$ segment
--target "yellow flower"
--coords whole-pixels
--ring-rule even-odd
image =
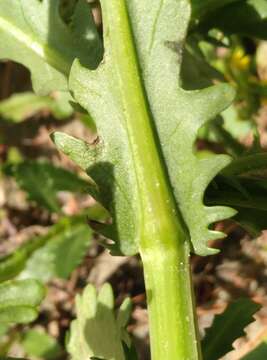
[[[237,48],[233,53],[231,59],[231,65],[236,68],[243,71],[248,69],[250,65],[251,61],[251,59],[249,55],[245,55],[245,53],[243,49],[241,48]]]

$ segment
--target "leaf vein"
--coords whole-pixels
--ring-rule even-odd
[[[164,0],[160,0],[159,6],[157,11],[156,14],[155,19],[152,26],[152,31],[151,40],[149,46],[149,54],[151,53],[155,40],[157,27],[160,15],[164,2]]]

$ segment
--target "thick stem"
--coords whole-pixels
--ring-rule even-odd
[[[145,251],[141,254],[143,261],[149,314],[151,351],[153,360],[192,360],[201,359],[201,354],[198,342],[198,336],[195,327],[195,317],[191,289],[191,279],[189,259],[189,253],[186,245],[179,248],[155,250]]]
[[[120,91],[120,98],[123,104],[125,120],[138,186],[140,238],[140,251],[144,266],[150,322],[152,360],[201,360],[198,342],[192,299],[191,281],[189,263],[189,244],[181,217],[174,200],[167,173],[165,169],[160,151],[160,146],[150,113],[140,75],[137,56],[128,15],[126,0],[102,0],[102,6],[104,29],[106,44],[109,48],[109,56],[115,60],[113,66]]]

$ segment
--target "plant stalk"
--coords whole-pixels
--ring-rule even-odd
[[[191,279],[189,259],[189,253],[186,244],[178,249],[164,249],[145,251],[141,254],[143,262],[149,315],[151,356],[153,360],[199,360],[202,358],[196,328],[196,322],[191,287]]]
[[[105,46],[109,57],[114,60],[113,66],[120,91],[120,97],[124,110],[125,120],[138,187],[138,192],[140,240],[140,252],[143,260],[150,322],[152,360],[201,360],[201,354],[199,345],[193,304],[189,258],[189,243],[186,230],[173,197],[172,191],[162,157],[156,130],[149,110],[149,106],[139,71],[138,61],[129,18],[126,0],[101,0],[103,17]]]

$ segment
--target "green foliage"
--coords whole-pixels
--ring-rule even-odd
[[[193,246],[197,253],[202,254],[215,252],[205,245],[206,241],[223,236],[209,229],[210,223],[231,216],[234,212],[229,209],[216,207],[209,209],[203,205],[202,200],[205,189],[214,175],[230,161],[224,156],[212,159],[198,160],[193,151],[193,146],[199,128],[227,106],[233,98],[233,91],[224,85],[200,91],[185,92],[177,87],[181,55],[174,52],[171,46],[176,40],[180,45],[185,36],[190,9],[185,4],[182,11],[179,4],[173,4],[173,23],[170,24],[166,16],[167,7],[158,7],[156,0],[150,20],[139,21],[139,14],[145,15],[147,5],[131,3],[129,7],[133,37],[130,41],[134,42],[141,67],[148,70],[141,72],[150,108],[162,148],[162,152],[175,197],[190,233]],[[76,98],[92,115],[97,125],[100,142],[91,152],[96,161],[87,164],[88,172],[98,185],[102,202],[109,210],[113,218],[113,225],[104,233],[116,242],[116,251],[131,255],[138,251],[139,222],[138,217],[140,203],[130,208],[129,203],[139,203],[128,200],[138,198],[137,181],[134,176],[135,159],[131,159],[130,139],[127,134],[127,124],[123,124],[123,98],[120,93],[125,91],[119,82],[115,64],[118,60],[112,49],[112,41],[105,35],[106,48],[105,64],[101,65],[98,70],[92,73],[76,63],[71,74],[71,88]],[[57,2],[44,1],[40,3],[36,0],[29,2],[21,2],[24,15],[34,30],[38,30],[39,46],[44,42],[49,47],[47,53],[53,56],[42,58],[56,71],[67,62],[57,56],[66,56],[69,65],[71,57],[66,55],[66,48],[70,53],[74,47],[71,35],[76,34],[84,41],[86,27],[88,23],[82,16],[83,11],[81,1],[77,5],[72,21],[72,33],[70,34],[60,19],[57,10]],[[14,17],[15,12],[21,13],[17,2],[7,8],[6,1],[2,1],[2,22],[6,21],[20,23],[16,13],[16,21]],[[19,60],[31,68],[32,63],[26,52]],[[184,12],[183,22],[178,30],[176,14]],[[48,17],[54,32],[52,41],[47,29]],[[5,47],[3,56],[11,58],[14,52]],[[95,31],[94,44],[97,49],[101,48]],[[84,62],[83,53],[79,58],[82,65],[93,67]],[[197,185],[195,181],[198,173],[204,174]],[[165,71],[158,71],[164,57]],[[27,36],[27,29],[24,24],[19,34],[24,32]],[[3,34],[3,44],[7,42],[8,34]],[[169,46],[159,39],[169,39]],[[64,33],[64,50],[60,43]],[[61,67],[68,73],[70,65]],[[89,95],[102,93],[101,98]],[[107,18],[105,34],[110,25]],[[86,51],[90,46],[78,46]],[[13,47],[14,41],[8,41],[9,46]],[[148,57],[147,46],[149,46],[151,56]],[[113,101],[120,98],[122,99],[120,104]],[[199,188],[196,193],[192,193],[191,189]],[[58,91],[57,81],[52,81]],[[182,148],[177,148],[175,144],[181,144]],[[103,2],[104,17],[106,6]],[[35,63],[32,68],[40,68]],[[186,136],[187,141],[179,141]],[[169,108],[168,113],[161,110]],[[112,123],[113,132],[109,131]],[[188,172],[188,168],[196,170]],[[79,51],[74,54],[79,57]],[[177,126],[180,122],[184,126]],[[131,170],[125,172],[126,167]],[[151,35],[154,40],[150,42]],[[132,195],[127,191],[131,189]],[[192,112],[193,107],[197,112]],[[196,219],[195,214],[200,214]],[[180,59],[177,63],[177,55]],[[167,141],[170,137],[173,141]]]
[[[241,0],[222,0],[218,2],[217,0],[209,0],[201,1],[197,0],[193,0],[191,1],[192,5],[193,19],[200,19],[206,15],[206,16],[210,13],[215,11],[215,10],[219,11],[227,5],[240,1]]]
[[[38,310],[37,308],[44,296],[44,288],[38,281],[34,280],[28,280],[18,281],[14,280],[0,284],[0,323],[20,323],[22,324],[30,322],[36,319],[38,315]]]
[[[242,94],[236,100],[248,102],[245,113],[251,117],[258,109],[259,94],[266,94],[266,88],[249,81],[250,67],[234,72],[229,64],[233,59],[233,54],[214,68],[212,61],[206,62],[206,56],[209,51],[215,55],[217,44],[231,44],[231,38],[224,35],[241,34],[266,38],[267,7],[265,0],[224,0],[220,1],[158,0],[143,1],[137,0],[100,1],[103,14],[104,48],[95,27],[89,4],[84,0],[70,1],[65,8],[60,0],[0,0],[0,58],[18,61],[31,70],[35,92],[48,95],[51,91],[64,91],[86,110],[96,125],[97,137],[92,144],[58,132],[53,134],[53,139],[58,148],[85,170],[91,179],[90,184],[63,169],[55,168],[46,163],[23,162],[6,169],[35,202],[53,212],[60,212],[57,196],[58,190],[88,192],[111,214],[112,221],[97,226],[98,231],[114,242],[107,245],[114,254],[134,255],[140,251],[144,265],[150,315],[152,326],[151,339],[153,359],[162,359],[166,352],[167,359],[198,358],[196,341],[190,295],[191,289],[188,259],[189,247],[198,255],[208,255],[217,252],[207,243],[225,235],[212,229],[212,224],[237,214],[230,206],[240,210],[235,220],[246,226],[261,230],[266,222],[261,219],[267,214],[266,199],[259,196],[267,195],[265,180],[260,177],[265,169],[266,154],[244,155],[242,147],[218,115],[235,100],[235,90],[227,84],[211,85],[224,79],[221,69],[229,69],[224,73]],[[137,358],[125,329],[129,318],[129,301],[125,302],[115,316],[113,290],[106,284],[98,293],[90,284],[76,301],[77,319],[72,324],[68,349],[73,359],[127,360]],[[34,277],[46,282],[53,277],[67,277],[82,260],[92,236],[82,216],[62,219],[47,235],[30,242],[0,262],[0,276],[5,279],[18,274],[24,269],[20,277]],[[203,342],[205,359],[216,360],[230,350],[234,340],[243,334],[243,327],[249,323],[258,306],[246,300],[241,300],[228,307],[224,314],[216,317]],[[235,157],[234,161],[226,154],[197,153],[195,145],[199,133],[211,128],[216,138],[223,139],[226,150]],[[11,99],[11,111],[5,102],[11,120],[21,121],[29,111],[21,99],[22,108],[12,113],[12,100],[17,105],[18,99]],[[37,111],[46,104],[56,116],[61,115],[48,98],[33,97],[37,101],[30,110]],[[36,339],[39,335],[32,333],[26,344],[34,355],[38,341],[51,344],[50,339]],[[206,45],[206,51],[200,46],[203,40],[213,45],[213,49]],[[192,19],[190,2],[193,7]],[[105,53],[101,63],[103,48]]]
[[[240,34],[258,38],[267,39],[266,25],[267,23],[267,4],[265,0],[232,0],[228,1],[220,1],[218,7],[216,5],[207,10],[214,10],[209,13],[200,24],[200,28],[203,32],[213,28],[219,29],[229,35],[236,34]]]
[[[238,210],[238,212],[234,219],[236,221],[240,224],[249,232],[254,236],[259,235],[262,230],[266,229],[267,223],[267,208],[266,203],[267,195],[266,174],[267,158],[266,153],[256,153],[251,155],[247,154],[235,159],[228,167],[226,167],[216,179],[214,183],[210,185],[206,195],[206,204],[219,204],[231,206]]]
[[[67,117],[71,115],[73,111],[71,107],[68,103],[69,96],[63,93],[58,93],[53,96],[55,97],[49,96],[38,96],[30,92],[25,93],[12,95],[11,97],[4,101],[0,102],[0,117],[4,119],[11,122],[18,123],[37,114],[41,111],[49,111],[54,117],[58,119],[62,119]]]
[[[68,278],[71,273],[82,261],[90,244],[92,237],[92,233],[86,221],[86,217],[82,215],[78,216],[61,219],[59,223],[51,227],[47,235],[36,240],[44,245],[35,251],[29,259],[24,259],[27,261],[26,266],[21,275],[22,278],[34,278],[45,282],[53,278]]]
[[[92,238],[92,234],[90,229],[86,222],[86,217],[82,215],[77,216],[62,218],[57,224],[52,226],[47,234],[30,240],[11,254],[4,257],[0,258],[0,281],[8,280],[18,275],[24,270],[21,276],[25,278],[32,278],[39,279],[43,281],[47,281],[53,277],[67,278],[70,274],[80,263],[85,255]]]
[[[5,173],[14,177],[21,188],[22,189],[27,192],[29,200],[34,201],[41,206],[52,212],[60,212],[61,208],[57,196],[59,191],[64,191],[86,193],[90,188],[90,183],[77,176],[77,175],[63,168],[54,166],[46,161],[26,161],[21,163],[8,165],[5,168]]]
[[[118,311],[116,316],[114,312],[114,298],[110,284],[105,284],[97,295],[96,289],[92,285],[88,285],[84,290],[82,295],[77,295],[76,300],[77,319],[72,322],[70,336],[67,348],[73,360],[103,359],[104,360],[133,360],[138,359],[135,357],[129,358],[125,356],[124,347],[127,351],[131,346],[131,342],[125,328],[129,320],[131,309],[131,304],[128,298],[125,300]]]
[[[162,154],[177,203],[189,230],[192,244],[196,252],[201,255],[214,253],[215,250],[207,248],[206,241],[223,236],[222,234],[209,229],[210,224],[233,215],[234,210],[218,207],[209,208],[204,205],[202,200],[205,189],[211,180],[230,160],[227,156],[221,155],[199,160],[193,149],[199,128],[205,123],[213,118],[230,104],[234,97],[233,89],[225,85],[220,85],[200,91],[185,91],[178,87],[179,79],[179,64],[181,60],[181,52],[173,51],[176,38],[181,42],[175,45],[177,51],[186,34],[189,9],[188,4],[172,2],[172,15],[166,16],[170,5],[160,6],[159,1],[154,1],[153,10],[148,20],[144,15],[151,11],[151,4],[134,1],[128,4],[134,38],[125,40],[134,43],[141,68],[140,74],[133,75],[142,77],[150,111],[153,116],[153,122],[159,138],[158,149]],[[96,71],[92,72],[76,62],[73,67],[70,78],[70,86],[76,100],[89,111],[96,123],[100,141],[95,148],[91,150],[91,157],[84,167],[99,187],[102,203],[109,209],[114,221],[110,236],[116,243],[118,250],[126,254],[137,253],[140,232],[138,215],[141,202],[134,168],[139,166],[131,145],[133,140],[128,134],[130,125],[125,118],[131,119],[130,104],[126,104],[126,90],[130,97],[137,97],[134,89],[129,90],[126,85],[126,73],[122,75],[122,71],[131,72],[131,68],[122,62],[118,65],[120,50],[116,48],[116,35],[112,38],[108,35],[115,24],[111,16],[106,14],[107,3],[103,0],[102,4],[104,15],[105,61]],[[76,160],[72,154],[79,151],[73,146],[71,150],[66,146],[66,152]],[[65,152],[65,140],[56,144]],[[118,79],[125,75],[124,85]],[[183,13],[183,18],[178,19],[178,15]]]
[[[47,334],[43,332],[36,330],[28,330],[23,337],[21,344],[25,351],[28,356],[32,356],[40,358],[47,360],[55,360],[62,355],[62,348],[54,338]]]
[[[59,16],[59,0],[0,0],[0,58],[5,59],[10,59],[20,63],[29,68],[32,74],[33,86],[36,92],[43,95],[55,90],[68,90],[67,83],[67,78],[72,63],[75,58],[79,58],[82,63],[90,68],[95,68],[100,59],[102,50],[90,11],[90,7],[85,0],[80,0],[75,8],[75,12],[73,16],[72,26],[67,26]]]
[[[256,304],[248,299],[239,299],[229,305],[223,313],[219,315],[216,315],[212,325],[207,331],[204,339],[202,343],[203,357],[206,360],[217,360],[227,353],[232,350],[232,343],[238,338],[244,335],[244,328],[253,321],[253,315],[260,309],[260,305]]]

